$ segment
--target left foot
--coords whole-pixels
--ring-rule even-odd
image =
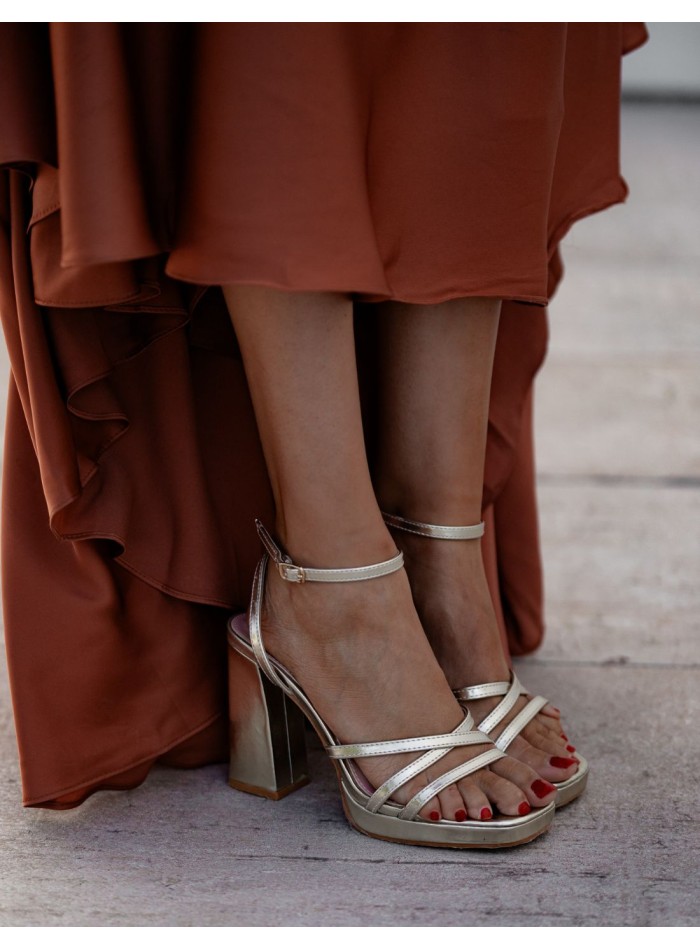
[[[416,607],[431,645],[451,687],[455,689],[489,682],[510,680],[510,669],[505,654],[484,571],[480,544],[475,541],[457,541],[427,538],[392,529],[397,545],[402,549]],[[508,754],[533,768],[547,782],[561,782],[574,775],[578,767],[574,746],[565,734],[558,709],[547,704],[508,746]],[[469,702],[469,708],[477,725],[504,697],[495,697]],[[527,703],[531,697],[522,696],[490,735],[494,739]]]

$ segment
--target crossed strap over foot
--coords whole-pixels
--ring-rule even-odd
[[[510,712],[520,696],[528,694],[513,672],[511,682],[497,682],[462,688],[453,692],[461,703],[494,696],[504,696],[503,700],[477,727],[480,731],[490,734]],[[416,521],[396,515],[383,512],[384,522],[390,526],[411,533],[437,539],[450,540],[468,540],[477,539],[484,534],[484,522],[472,525],[438,525]],[[549,701],[538,695],[530,701],[494,741],[495,746],[504,751],[522,730]]]
[[[399,788],[443,757],[453,748],[470,745],[489,744],[490,749],[446,772],[421,789],[401,810],[397,817],[412,821],[431,799],[446,787],[504,757],[504,753],[493,747],[493,741],[482,732],[474,729],[474,720],[469,712],[452,733],[405,739],[328,746],[326,750],[331,758],[356,759],[363,757],[430,750],[391,776],[374,791],[366,806],[369,811],[377,812]]]
[[[475,729],[473,717],[467,710],[464,719],[452,732],[428,736],[348,744],[330,743],[325,747],[330,758],[352,760],[365,757],[424,751],[422,755],[391,776],[371,794],[366,809],[376,814],[395,792],[426,769],[433,765],[454,748],[471,745],[488,745],[489,749],[443,774],[424,787],[400,810],[398,817],[407,820],[415,819],[425,804],[446,787],[504,757],[505,753],[499,750],[484,732]],[[256,527],[266,551],[255,572],[249,619],[250,642],[257,661],[269,678],[286,692],[304,693],[298,683],[277,664],[273,664],[264,647],[260,622],[265,576],[269,559],[274,562],[284,581],[300,584],[308,581],[345,582],[381,577],[403,567],[403,556],[401,552],[386,561],[360,567],[324,569],[299,566],[281,549],[261,522],[256,520]]]
[[[492,697],[503,696],[503,700],[484,718],[477,728],[484,733],[490,734],[510,712],[521,695],[528,695],[527,689],[521,684],[516,675],[512,672],[510,682],[497,682],[467,687],[453,691],[460,703]],[[548,700],[541,696],[535,696],[525,706],[493,741],[496,746],[504,752],[522,730],[547,704]]]

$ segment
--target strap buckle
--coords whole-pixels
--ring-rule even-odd
[[[283,580],[294,583],[304,584],[306,580],[306,576],[304,568],[287,561],[279,561],[277,564],[278,571]]]

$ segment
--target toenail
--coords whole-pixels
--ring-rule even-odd
[[[566,741],[568,741],[568,736],[566,736],[562,731],[561,735],[561,739],[562,738]]]
[[[554,756],[555,757],[550,758],[550,763],[553,767],[563,769],[568,769],[573,765],[577,763],[577,759]]]
[[[432,821],[439,821],[440,817],[440,815],[438,811],[434,810],[432,811],[431,811],[429,816]]]
[[[459,809],[455,814],[455,820],[459,822],[464,822],[467,818],[467,812],[463,809]]]
[[[519,815],[524,816],[528,814],[531,810],[531,806],[527,802],[523,802],[518,806],[518,811]]]
[[[572,745],[567,745],[567,752],[568,750],[571,754],[572,753],[576,751],[576,747]]]
[[[491,820],[493,816],[491,810],[485,807],[481,811],[480,816],[480,820],[485,821]]]
[[[531,787],[538,798],[542,799],[556,790],[554,786],[548,782],[538,779],[533,782]]]

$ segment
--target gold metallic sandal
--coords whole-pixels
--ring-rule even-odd
[[[553,819],[554,804],[536,809],[526,816],[497,818],[490,821],[425,821],[417,814],[430,799],[447,786],[505,756],[486,735],[476,730],[470,714],[449,734],[342,745],[330,731],[292,675],[264,649],[261,632],[261,612],[267,568],[272,560],[283,580],[292,583],[357,581],[386,575],[404,566],[401,552],[385,562],[356,568],[320,569],[297,566],[256,519],[257,529],[266,551],[255,570],[249,615],[233,615],[228,622],[231,737],[231,750],[229,783],[233,788],[278,800],[308,782],[303,716],[308,718],[321,740],[336,769],[344,811],[351,826],[369,836],[402,843],[459,848],[499,848],[525,843],[545,832]],[[485,745],[487,750],[430,782],[404,805],[393,800],[391,794],[457,746]],[[356,763],[362,757],[416,751],[425,753],[386,780],[378,789],[372,788]]]
[[[511,671],[511,679],[507,682],[497,682],[465,687],[452,691],[465,709],[468,702],[490,697],[503,696],[503,700],[478,724],[477,729],[491,736],[496,747],[505,752],[511,743],[528,723],[548,704],[548,700],[541,696],[533,697],[503,730],[497,737],[492,734],[511,710],[521,695],[530,695],[519,681],[515,673]],[[426,537],[450,540],[468,540],[480,538],[484,532],[484,522],[475,525],[459,526],[434,525],[410,520],[397,515],[383,513],[385,523],[391,527]],[[587,783],[589,767],[587,761],[578,753],[579,767],[572,777],[554,784],[557,790],[555,805],[560,807],[569,803],[582,793]]]

